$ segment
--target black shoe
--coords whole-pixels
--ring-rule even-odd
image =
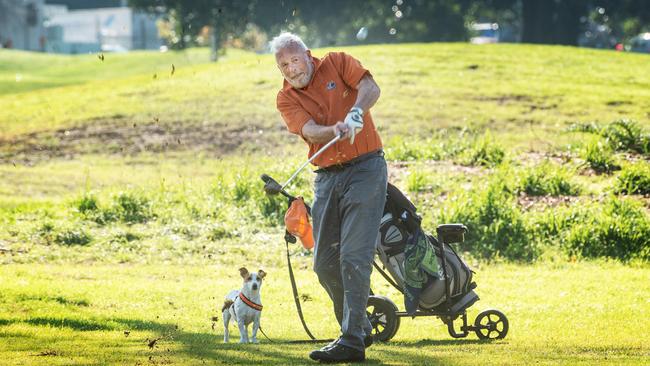
[[[365,361],[365,352],[337,343],[331,347],[326,346],[318,350],[312,351],[309,356],[313,360],[327,363],[350,362],[358,362]]]
[[[374,336],[371,334],[365,337],[363,341],[364,343],[364,347],[367,348],[371,346],[374,342]],[[340,340],[340,338],[336,339],[320,349],[320,350],[324,350],[328,348],[330,348],[337,344]]]

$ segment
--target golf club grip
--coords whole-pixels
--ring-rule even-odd
[[[261,178],[265,183],[274,182],[275,180],[268,175],[267,174],[263,174],[262,173]]]

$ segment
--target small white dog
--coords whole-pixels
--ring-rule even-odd
[[[237,323],[240,334],[240,343],[249,343],[248,331],[248,325],[253,322],[252,335],[250,343],[258,343],[256,336],[259,328],[262,308],[260,290],[261,292],[262,281],[266,274],[263,270],[259,270],[258,273],[249,273],[245,267],[239,268],[240,276],[244,279],[242,290],[233,290],[227,295],[222,309],[222,313],[224,324],[224,343],[229,342],[229,325],[231,318]]]

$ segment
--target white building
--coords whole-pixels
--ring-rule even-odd
[[[0,0],[0,48],[11,48],[34,51],[44,51],[46,42],[45,31],[43,26],[44,12],[44,0]]]
[[[66,11],[57,5],[47,7],[48,18],[45,24],[47,32],[47,42],[46,47],[49,52],[72,53],[82,53],[103,51],[112,52],[126,51],[134,49],[158,49],[163,43],[159,35],[156,24],[157,20],[156,16],[137,11],[127,7],[104,8]]]

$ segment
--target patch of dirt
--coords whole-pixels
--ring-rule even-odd
[[[531,210],[537,208],[545,209],[551,207],[556,207],[562,205],[570,205],[576,203],[580,201],[580,197],[574,196],[537,196],[521,195],[516,198],[518,203],[525,211]]]
[[[60,353],[55,350],[45,350],[47,351],[43,351],[37,354],[32,355],[34,356],[60,356]]]
[[[629,101],[613,100],[606,102],[607,107],[608,106],[615,106],[628,105],[632,105],[633,103]]]
[[[115,118],[104,120],[94,120],[92,124],[87,124],[77,127],[19,135],[9,139],[0,139],[0,163],[18,163],[30,165],[52,159],[72,159],[85,154],[134,155],[144,152],[157,152],[198,151],[215,156],[220,156],[234,152],[242,147],[259,150],[275,147],[289,142],[290,136],[281,124],[272,129],[253,123],[243,123],[238,126],[227,126],[216,122],[165,124],[155,122],[146,124],[116,122]]]
[[[497,102],[497,104],[502,105],[511,102],[532,102],[533,98],[527,95],[517,94],[505,94],[507,95],[487,96],[479,96],[472,99],[480,101],[490,101]]]

